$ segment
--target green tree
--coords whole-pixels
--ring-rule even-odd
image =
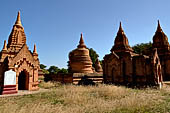
[[[42,69],[43,73],[48,74],[49,74],[49,72],[46,68],[47,66],[43,64],[40,64],[40,68]]]
[[[50,66],[48,70],[50,74],[57,74],[60,70],[58,67],[54,66]]]
[[[48,66],[43,65],[45,64],[40,64],[40,68],[43,69],[44,69]]]
[[[95,64],[96,60],[99,56],[94,49],[90,48],[89,50],[89,54],[93,64],[92,66],[95,67]]]
[[[43,73],[48,74],[53,74],[62,73],[67,74],[68,73],[68,69],[62,68],[61,69],[55,66],[50,66],[49,69],[46,69],[47,66],[43,64],[40,64],[40,68],[42,69]]]
[[[59,70],[58,73],[68,74],[66,73],[68,73],[68,69],[63,68]]]
[[[149,55],[152,51],[152,44],[150,41],[149,43],[145,43],[137,44],[132,47],[135,53],[140,54]]]

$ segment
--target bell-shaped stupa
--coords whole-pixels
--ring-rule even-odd
[[[89,55],[89,50],[87,49],[85,43],[84,45],[84,41],[83,38],[82,33],[80,39],[79,44],[76,49],[70,52],[69,55],[69,71],[72,73],[93,73],[92,68],[92,63],[91,59]]]
[[[97,59],[95,63],[95,71],[98,73],[102,73],[103,71],[102,67],[99,60]]]

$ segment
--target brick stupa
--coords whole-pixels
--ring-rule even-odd
[[[92,63],[91,59],[89,55],[89,51],[86,47],[86,45],[84,43],[83,36],[81,32],[81,36],[80,39],[79,44],[76,49],[70,52],[69,55],[69,71],[72,73],[93,73],[92,67]]]
[[[97,59],[95,63],[95,71],[98,73],[103,73],[103,70],[99,60]]]

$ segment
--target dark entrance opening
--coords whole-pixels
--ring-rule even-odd
[[[28,73],[26,71],[22,71],[19,75],[18,80],[18,90],[28,90]]]
[[[114,78],[115,70],[116,69],[112,68],[112,83],[114,83]]]

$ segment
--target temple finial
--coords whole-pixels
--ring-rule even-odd
[[[120,28],[122,28],[121,24],[121,20],[120,23]]]
[[[121,20],[120,22],[119,29],[118,33],[124,33],[121,23]]]
[[[6,52],[7,49],[6,40],[4,41],[3,52],[5,50]]]
[[[36,45],[34,43],[34,47],[33,54],[37,54]]]
[[[79,41],[80,44],[84,44],[83,35],[81,32],[80,43]]]
[[[159,20],[158,21],[157,31],[162,32],[162,28],[161,28]]]
[[[20,11],[18,11],[17,19],[15,23],[15,25],[20,26],[22,27],[20,15]]]
[[[86,47],[84,43],[83,36],[82,32],[81,35],[79,43],[78,48]]]

